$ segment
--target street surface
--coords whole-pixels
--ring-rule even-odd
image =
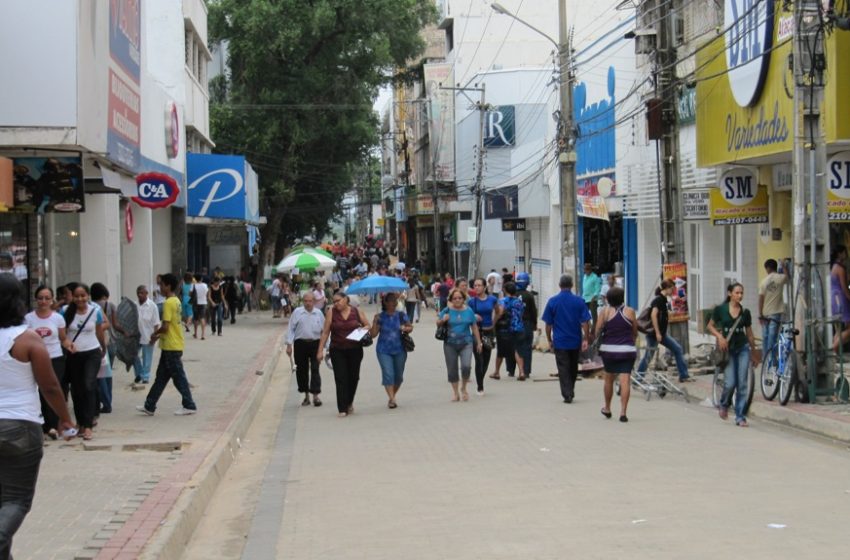
[[[367,348],[353,416],[337,419],[332,373],[323,367],[323,408],[302,407],[287,360],[282,360],[260,410],[228,475],[220,486],[183,558],[318,559],[430,559],[693,558],[815,558],[847,555],[846,520],[850,518],[849,450],[753,419],[747,430],[719,420],[714,410],[670,396],[649,401],[634,393],[627,425],[617,421],[618,403],[611,421],[600,415],[602,382],[591,378],[578,382],[576,402],[563,405],[556,382],[547,377],[554,370],[554,356],[534,353],[534,382],[486,380],[486,396],[452,404],[440,343],[433,338],[433,315],[428,314],[412,333],[418,347],[409,357],[398,409],[388,411],[373,347]]]

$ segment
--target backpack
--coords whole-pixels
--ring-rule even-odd
[[[511,297],[503,299],[505,310],[497,328],[510,331],[515,333],[520,332],[524,332],[524,328],[523,315],[525,306],[521,299],[517,297]]]
[[[654,327],[651,318],[652,306],[644,308],[637,318],[637,328],[639,332],[646,334],[650,334],[654,332]]]

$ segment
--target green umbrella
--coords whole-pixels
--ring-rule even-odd
[[[309,254],[316,254],[331,258],[335,257],[329,252],[325,250],[320,248],[303,245],[299,245],[291,249],[290,254],[306,253]]]
[[[300,272],[308,272],[316,270],[332,270],[336,265],[335,259],[319,254],[303,252],[299,253],[291,253],[280,262],[275,269],[279,272],[290,272],[296,269]]]

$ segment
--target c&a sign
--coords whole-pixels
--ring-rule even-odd
[[[711,190],[710,199],[710,212],[713,225],[736,225],[768,222],[768,197],[766,187],[759,185],[756,175],[752,170],[741,167],[726,170],[721,176],[719,187]]]
[[[136,177],[137,191],[137,195],[131,199],[141,206],[149,208],[164,208],[169,206],[175,202],[179,194],[179,187],[175,179],[163,173],[151,172],[141,174]]]

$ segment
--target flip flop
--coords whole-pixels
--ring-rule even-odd
[[[490,378],[495,380],[499,380],[501,378],[499,374],[492,374],[488,376],[490,377]]]

